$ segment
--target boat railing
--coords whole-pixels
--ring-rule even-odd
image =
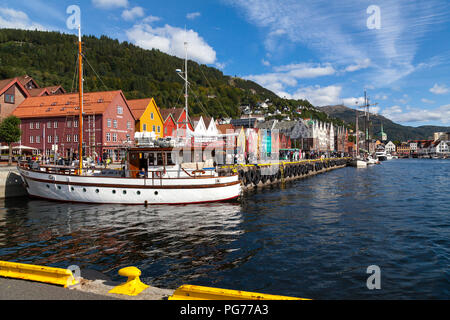
[[[215,177],[216,168],[213,167],[209,168],[205,168],[198,170],[193,170],[181,168],[179,169],[165,168],[158,170],[154,169],[145,171],[139,170],[126,170],[118,168],[110,168],[96,167],[82,168],[80,173],[80,169],[72,166],[54,165],[42,165],[37,162],[30,163],[28,162],[19,162],[18,167],[26,170],[38,172],[44,172],[50,174],[75,175],[87,176],[108,177],[136,178],[151,179],[175,179],[180,177],[180,172],[185,173],[189,178],[211,177]],[[223,176],[224,172],[220,175]]]

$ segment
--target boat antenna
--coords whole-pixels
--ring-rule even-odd
[[[81,29],[81,25],[79,25],[78,28],[78,41],[79,39],[78,47],[79,51],[78,53],[79,59],[78,57],[79,70],[78,75],[79,73],[79,140],[78,138],[79,146],[79,175],[82,175],[82,154],[83,132],[83,80],[82,57],[82,52]]]

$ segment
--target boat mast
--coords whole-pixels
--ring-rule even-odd
[[[188,125],[188,85],[188,81],[187,62],[187,42],[184,42],[185,50],[185,104],[186,122],[186,133],[189,128]]]
[[[81,25],[79,25],[78,30],[78,38],[79,42],[78,45],[79,53],[78,51],[79,75],[79,140],[78,138],[79,146],[79,175],[83,174],[82,173],[82,154],[83,132],[83,80],[82,57],[82,52],[81,29]]]

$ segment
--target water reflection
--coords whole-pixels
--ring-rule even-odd
[[[93,268],[106,273],[116,271],[120,267],[127,265],[135,265],[142,269],[144,274],[154,282],[170,273],[172,277],[178,274],[185,280],[199,276],[188,272],[194,265],[220,264],[227,252],[234,250],[229,245],[243,232],[240,227],[242,220],[240,206],[236,204],[219,204],[188,206],[166,206],[148,207],[101,205],[62,204],[43,201],[22,201],[7,206],[0,210],[0,245],[0,257],[4,260],[66,267],[71,264]]]

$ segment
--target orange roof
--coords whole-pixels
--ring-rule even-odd
[[[34,89],[28,89],[28,91],[32,97],[35,97],[44,95],[46,92],[49,96],[50,92],[45,88],[38,88]]]
[[[232,124],[220,124],[216,126],[218,127],[217,128],[220,133],[225,134],[226,134],[227,129],[228,130],[233,130],[233,132],[235,128],[234,127]]]
[[[22,118],[49,117],[54,117],[72,115],[78,115],[79,111],[79,97],[78,93],[55,95],[28,98],[14,110],[13,115]],[[102,114],[111,103],[116,96],[120,94],[123,98],[126,101],[121,90],[116,91],[94,92],[88,93],[84,93],[83,100],[83,112],[87,114]]]
[[[152,99],[153,98],[144,98],[146,99],[142,99],[128,100],[128,104],[133,115],[136,120],[140,119],[143,114],[150,103]]]

